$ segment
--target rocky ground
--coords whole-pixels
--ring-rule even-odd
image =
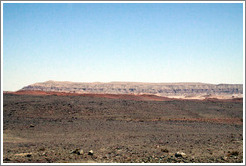
[[[238,163],[243,162],[243,105],[242,100],[205,100],[201,101],[197,100],[192,100],[140,101],[115,98],[109,98],[93,96],[28,95],[4,94],[3,103],[3,163],[85,163],[89,162],[104,163],[188,163]]]

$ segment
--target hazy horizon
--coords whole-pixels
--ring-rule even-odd
[[[144,81],[146,82],[136,81],[87,81],[79,82],[75,81],[63,80],[57,81],[59,80],[46,80],[48,81],[34,82],[33,84],[37,83],[50,82],[66,82],[81,83],[195,83],[210,84],[231,84],[229,83],[217,83],[201,82],[148,82]],[[237,84],[237,83],[230,83],[233,84]],[[238,83],[238,85],[239,84],[241,83]]]
[[[142,83],[145,84],[194,84],[192,83],[197,84],[206,84],[217,85],[222,84],[220,85],[224,84],[237,85],[243,85],[239,83],[237,84],[236,82],[235,84],[233,83],[229,84],[231,83],[220,83],[216,84],[212,83],[200,82],[132,82],[120,81],[116,81],[102,82],[98,81],[92,82],[81,82],[65,81],[60,81],[52,80],[49,80],[41,82],[37,82],[29,84],[28,84],[16,90],[2,90],[5,91],[11,91],[9,92],[14,91],[12,92],[20,90],[25,87],[29,85],[38,84],[38,83],[51,82],[49,81],[56,82],[62,82],[79,83],[98,83],[102,84],[113,83],[134,83],[139,84],[137,83],[142,84]]]
[[[3,3],[3,91],[16,91],[27,85],[50,80],[59,81],[82,82],[135,82],[164,83],[195,82],[215,84],[243,84],[243,73],[244,69],[243,62],[243,3],[237,3],[135,3],[52,3]]]

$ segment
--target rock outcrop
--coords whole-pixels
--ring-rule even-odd
[[[37,83],[26,86],[20,90],[32,90],[49,91],[58,92],[81,93],[85,93],[108,94],[150,94],[154,95],[171,97],[186,98],[193,98],[200,97],[209,98],[214,96],[218,98],[226,98],[243,97],[243,84],[217,84],[195,83],[149,83],[127,82],[117,82],[103,83],[99,82],[91,83],[84,83],[56,81],[46,81],[48,82]]]

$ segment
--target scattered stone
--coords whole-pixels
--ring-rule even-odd
[[[84,153],[83,149],[78,149],[78,148],[74,150],[69,153],[74,153],[78,155],[83,155]]]
[[[79,155],[83,155],[84,153],[83,149],[80,149],[77,154]]]
[[[74,149],[76,150],[73,150],[69,153],[73,154],[71,153],[77,153],[78,151],[78,149]]]
[[[238,156],[239,154],[239,152],[237,151],[231,151],[233,152],[228,151],[228,155],[227,156],[229,157],[234,156]]]
[[[90,150],[88,153],[88,155],[93,155],[93,150]]]
[[[80,149],[76,149],[74,150],[73,150],[69,153],[76,153],[77,154],[79,150]]]
[[[224,157],[221,157],[221,159],[226,161],[228,159],[225,155]]]
[[[38,150],[40,151],[44,151],[45,149],[46,148],[42,147]]]
[[[30,157],[31,157],[31,153],[17,153],[19,154],[15,154],[15,156],[22,156],[25,157],[23,156]]]
[[[27,154],[26,157],[31,157],[32,155],[31,154]]]
[[[167,153],[170,151],[167,149],[161,149],[162,152]]]
[[[175,155],[175,157],[182,157],[182,158],[186,157],[186,154],[183,152],[176,152]]]
[[[44,156],[47,156],[47,152],[45,152],[41,154]]]

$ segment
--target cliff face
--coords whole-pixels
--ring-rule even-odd
[[[66,82],[50,81],[40,83],[36,83],[25,87],[20,90],[33,90],[50,91],[61,92],[84,93],[93,93],[104,94],[102,93],[111,94],[152,94],[162,96],[171,96],[175,97],[176,96],[189,97],[202,96],[206,97],[213,96],[220,96],[243,97],[243,84],[221,84],[215,85],[217,84],[193,83],[143,83],[125,82],[95,83],[84,83]]]

